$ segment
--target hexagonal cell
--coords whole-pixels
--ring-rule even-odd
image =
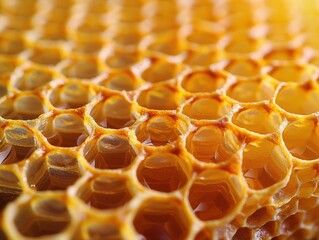
[[[248,143],[244,149],[243,156],[242,168],[243,174],[250,188],[257,190],[264,189],[273,185],[279,182],[285,178],[289,173],[291,164],[289,159],[283,152],[280,146],[268,140],[264,139],[260,139]]]
[[[37,46],[39,45],[32,47],[31,50],[30,54],[28,58],[31,61],[38,64],[47,65],[55,65],[59,63],[62,59],[62,54],[60,48],[53,46]]]
[[[92,140],[84,149],[84,156],[91,166],[95,168],[102,169],[119,169],[128,167],[134,160],[136,156],[136,153],[128,137],[126,136],[111,134],[107,134],[100,136],[96,139]]]
[[[91,79],[99,75],[99,65],[97,61],[96,60],[82,57],[83,58],[74,58],[67,61],[67,63],[61,71],[66,77],[84,79]]]
[[[181,240],[186,239],[189,231],[189,219],[184,210],[183,203],[178,200],[174,198],[168,199],[149,199],[143,202],[138,211],[134,219],[133,223],[136,230],[143,239],[152,239],[156,240],[165,239],[170,239]]]
[[[210,31],[198,29],[193,29],[190,33],[186,38],[186,39],[191,45],[199,47],[204,46],[215,46],[218,42],[220,39],[220,38],[219,34]]]
[[[187,128],[186,122],[173,116],[167,115],[158,116],[154,115],[156,116],[151,116],[146,120],[140,123],[140,125],[136,128],[135,133],[139,141],[144,144],[150,146],[161,146],[169,144],[175,141],[182,133],[186,132]]]
[[[139,44],[142,39],[143,35],[141,33],[137,32],[128,32],[130,33],[118,32],[112,39],[112,40],[115,44],[121,48],[129,48],[137,49]]]
[[[268,74],[275,79],[281,82],[305,82],[311,79],[312,76],[314,75],[315,71],[313,68],[301,65],[294,64],[291,64],[287,65],[282,65],[274,66]]]
[[[97,55],[102,48],[103,46],[103,42],[99,40],[95,40],[91,39],[93,40],[80,40],[72,41],[72,43],[70,51],[80,54]]]
[[[229,87],[227,91],[227,95],[232,98],[240,102],[251,102],[262,101],[267,100],[274,96],[275,91],[276,89],[276,85],[267,78],[261,78],[263,79],[253,80],[238,81]]]
[[[304,213],[300,212],[299,212],[290,216],[283,221],[281,227],[282,232],[286,233],[290,232],[294,232],[296,229],[300,229],[300,228],[303,223]]]
[[[276,96],[275,101],[279,107],[290,113],[297,114],[305,115],[315,113],[319,111],[319,88],[314,85],[308,84],[307,83],[303,85],[291,85],[283,86],[278,92]],[[302,99],[302,101],[296,101],[296,99]]]
[[[214,64],[222,60],[221,53],[216,51],[208,51],[210,52],[202,51],[188,51],[186,58],[184,60],[184,64],[188,65],[192,67],[203,67],[207,68],[208,67],[212,64]]]
[[[19,36],[20,35],[15,35],[9,36],[11,35],[2,34],[0,38],[0,53],[3,55],[16,55],[23,51],[25,47],[24,39]]]
[[[81,167],[78,162],[76,157],[71,155],[70,153],[51,152],[42,158],[30,161],[26,166],[25,175],[27,179],[27,182],[31,188],[38,191],[57,190],[65,190],[69,186],[73,185],[82,175],[82,171]]]
[[[184,101],[184,97],[178,92],[178,90],[173,87],[169,85],[157,85],[145,90],[141,91],[138,97],[137,101],[139,105],[146,108],[158,110],[174,110]]]
[[[80,18],[75,18],[73,23],[77,23],[69,30],[71,30],[73,35],[74,35],[74,38],[83,39],[92,39],[101,37],[106,28],[106,25],[104,21],[97,15],[98,16],[92,15],[87,15],[89,14],[85,15]]]
[[[207,162],[220,163],[225,162],[232,158],[238,151],[240,147],[240,142],[235,133],[230,129],[225,126],[213,125],[208,126],[203,126],[190,133],[187,137],[186,142],[186,149],[198,160],[203,162]]]
[[[261,226],[274,219],[273,219],[276,213],[276,209],[274,207],[270,206],[266,206],[257,210],[246,219],[246,223],[251,227],[255,227],[257,228]]]
[[[31,91],[43,86],[48,83],[53,79],[53,72],[46,68],[42,68],[33,66],[32,67],[28,67],[18,72],[14,75],[12,76],[11,80],[14,87],[22,91]]]
[[[87,85],[84,84],[80,82],[70,82],[55,87],[49,96],[49,100],[53,106],[59,109],[73,109],[81,107],[85,105],[90,102],[94,98],[95,94],[91,88]]]
[[[232,238],[232,240],[238,240],[249,239],[253,239],[253,231],[251,229],[244,227],[246,228],[238,228],[235,234]]]
[[[12,172],[4,169],[0,169],[0,210],[3,210],[6,206],[9,203],[13,201],[21,194],[23,190],[20,184],[20,182],[15,173]]]
[[[23,126],[16,126],[10,125],[12,126],[5,127],[3,131],[2,129],[0,135],[1,136],[0,159],[0,164],[7,165],[19,162],[29,157],[35,150],[37,146],[37,143],[33,132],[27,128]]]
[[[46,138],[49,143],[54,146],[65,147],[75,147],[81,145],[85,140],[89,133],[83,121],[82,117],[74,114],[68,113],[62,113],[55,116],[48,117],[48,118],[39,122],[38,128]]]
[[[231,110],[232,108],[231,104],[224,99],[220,97],[217,95],[218,96],[208,97],[196,97],[194,98],[186,104],[183,108],[182,113],[189,117],[193,119],[202,120],[216,120],[221,118],[228,114]]]
[[[10,77],[10,76],[18,64],[15,60],[2,57],[0,57],[0,77]]]
[[[128,91],[132,91],[137,89],[140,83],[139,82],[133,72],[129,70],[125,70],[123,71],[118,71],[112,72],[108,75],[106,79],[99,83],[100,85],[113,90],[121,91],[123,90]]]
[[[296,157],[305,160],[313,160],[319,158],[319,143],[318,145],[319,137],[319,126],[316,119],[301,119],[290,123],[287,125],[283,132],[283,139],[286,146],[291,154]]]
[[[234,212],[237,211],[241,204],[244,195],[244,191],[241,183],[238,176],[222,170],[216,169],[210,169],[204,171],[197,176],[190,189],[188,198],[195,215],[202,221],[207,221],[218,220],[228,216]]]
[[[247,55],[255,52],[259,50],[260,48],[260,42],[245,31],[241,32],[242,31],[236,31],[225,37],[226,43],[224,49],[227,53],[234,54]]]
[[[135,119],[136,119],[132,110],[131,103],[126,100],[125,98],[119,95],[115,95],[101,101],[94,106],[91,111],[90,114],[93,118],[97,124],[105,128],[109,128],[118,129],[128,127],[135,123]]]
[[[147,51],[148,50],[152,52],[163,54],[169,56],[174,56],[178,55],[182,53],[186,50],[186,48],[179,39],[179,37],[174,35],[176,34],[175,33],[171,34],[172,33],[165,33],[168,35],[157,34],[159,35],[151,36],[154,38],[152,38],[150,43],[147,47]]]
[[[9,97],[6,97],[0,100],[0,116],[6,119],[19,120],[32,120],[38,118],[41,114],[45,112],[46,110],[43,103],[43,99],[33,94],[20,94],[22,95],[17,95]]]
[[[232,118],[232,122],[236,125],[247,130],[262,134],[268,134],[277,131],[282,122],[282,118],[280,114],[271,109],[266,105],[261,105],[257,106],[249,107],[242,108],[235,112]]]
[[[261,72],[260,65],[256,62],[252,60],[248,59],[231,59],[228,63],[226,67],[224,68],[227,72],[236,77],[243,78],[257,77],[259,76]]]
[[[221,88],[225,83],[226,81],[225,77],[218,73],[206,70],[207,71],[194,71],[187,75],[182,81],[181,86],[187,91],[191,93],[204,93],[213,92],[217,89]]]
[[[59,199],[47,197],[43,197],[41,198],[36,198],[31,200],[18,207],[14,219],[14,224],[17,229],[23,236],[28,237],[48,237],[62,232],[70,225],[71,217],[68,209],[64,202]]]
[[[187,183],[191,176],[191,169],[185,160],[181,159],[180,156],[170,153],[159,152],[147,157],[144,161],[141,162],[138,168],[137,173],[138,180],[146,187],[156,191],[165,192],[171,192],[183,188],[186,183]]]
[[[145,81],[153,83],[165,81],[170,80],[176,77],[178,73],[178,65],[169,62],[163,59],[159,59],[152,58],[150,61],[149,66],[143,71],[141,76]]]
[[[77,196],[84,202],[89,206],[98,209],[105,210],[118,208],[123,206],[131,200],[133,196],[132,188],[129,180],[125,177],[118,175],[109,175],[102,175],[93,177],[84,183],[77,192]]]
[[[277,63],[293,62],[297,60],[295,59],[300,59],[302,56],[298,49],[286,47],[281,47],[283,48],[272,48],[265,54],[264,58],[268,63],[279,62]]]
[[[137,53],[130,53],[114,52],[107,58],[105,62],[107,66],[111,68],[112,69],[124,69],[129,68],[133,65],[137,63],[140,59],[139,54]]]

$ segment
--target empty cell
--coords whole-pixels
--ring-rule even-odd
[[[299,207],[298,205],[299,210],[303,210],[308,211],[312,209],[313,208],[315,208],[318,202],[318,198],[314,197],[310,197],[308,198],[300,198],[298,204],[299,202]]]
[[[118,208],[123,206],[129,202],[133,196],[133,193],[129,182],[126,178],[118,176],[108,175],[101,175],[90,179],[89,181],[85,182],[83,186],[81,186],[77,193],[77,196],[90,207],[97,209],[105,210]]]
[[[250,54],[259,50],[260,48],[260,41],[259,41],[251,36],[250,36],[245,32],[233,32],[226,40],[226,45],[224,49],[227,53],[234,54],[239,54],[243,55],[246,54]]]
[[[170,63],[164,60],[158,59],[151,59],[148,68],[145,69],[142,73],[142,77],[145,81],[153,83],[165,81],[170,80],[176,77],[178,72],[178,67],[176,64]]]
[[[13,35],[13,36],[2,34],[0,38],[0,53],[3,55],[16,55],[23,51],[25,47],[25,45],[24,41],[21,37]]]
[[[175,141],[178,137],[180,135],[186,130],[186,123],[179,119],[174,118],[170,116],[153,116],[148,119],[144,121],[136,128],[135,133],[139,141],[144,144],[150,146],[161,146],[169,144]]]
[[[264,79],[252,80],[242,81],[238,81],[229,87],[227,91],[227,95],[232,98],[240,102],[254,102],[267,100],[274,96],[275,91],[277,86],[266,78],[262,78]]]
[[[273,200],[274,198],[275,202],[280,202],[285,200],[291,198],[297,194],[300,182],[299,184],[299,182],[294,171],[292,171],[288,182],[285,187],[281,189],[276,193],[273,196]]]
[[[39,159],[34,160],[29,163],[26,168],[26,173],[27,182],[31,188],[37,191],[60,190],[66,190],[68,186],[72,185],[81,177],[82,173],[81,167],[75,157],[69,154],[56,152],[51,152],[44,157]]]
[[[186,104],[185,104],[183,108],[182,113],[189,117],[193,119],[202,120],[216,120],[221,118],[228,114],[231,110],[232,107],[230,103],[229,104],[226,100],[219,98],[221,97],[215,96],[217,97],[196,97]]]
[[[246,227],[244,228],[238,228],[235,234],[232,238],[232,240],[238,240],[249,239],[253,239],[253,233],[252,229]]]
[[[81,54],[90,55],[98,54],[100,50],[101,50],[103,46],[103,42],[98,40],[84,40],[80,41],[78,40],[72,42],[71,51],[77,53]]]
[[[220,163],[225,162],[235,156],[240,147],[240,143],[234,132],[230,129],[213,125],[209,126],[203,126],[192,132],[187,136],[186,143],[186,149],[198,160],[202,162],[215,163]]]
[[[290,216],[283,221],[281,227],[282,232],[286,233],[289,232],[293,232],[297,229],[300,229],[301,226],[303,221],[304,215],[301,211]]]
[[[95,94],[88,86],[80,82],[69,82],[71,83],[66,83],[62,85],[55,87],[49,96],[49,100],[53,106],[59,109],[73,109],[81,107],[85,105],[90,102],[93,98]]]
[[[83,239],[102,240],[106,239],[119,240],[123,239],[123,236],[122,236],[120,227],[111,222],[103,222],[93,221],[83,226],[83,228],[82,235]],[[77,237],[80,238],[80,237],[81,236]]]
[[[240,205],[244,195],[244,191],[242,188],[242,184],[239,179],[238,176],[222,170],[216,169],[211,169],[204,171],[197,176],[190,189],[188,198],[195,215],[202,221],[209,221],[221,219],[228,216],[234,212]]]
[[[293,114],[298,114],[305,115],[315,113],[319,111],[319,89],[314,86],[309,86],[307,85],[291,86],[288,85],[281,88],[276,96],[275,100],[278,105],[279,106],[286,111]],[[302,99],[302,101],[296,101],[296,99]]]
[[[35,150],[37,146],[36,140],[32,131],[22,126],[10,126],[1,131],[0,137],[1,135],[0,158],[0,164],[7,165],[19,162],[24,160],[30,156]]]
[[[194,71],[187,75],[182,81],[182,87],[187,91],[191,93],[204,93],[213,92],[217,89],[221,88],[225,84],[226,80],[223,76],[215,72],[207,71]]]
[[[247,130],[262,134],[268,134],[277,131],[282,122],[282,118],[280,114],[276,113],[274,110],[270,109],[266,106],[260,105],[261,106],[256,106],[248,108],[243,108],[236,112],[235,113],[232,118],[232,122],[236,125]]]
[[[66,77],[72,78],[87,79],[91,79],[99,75],[98,63],[96,60],[83,58],[77,58],[79,59],[73,58],[75,59],[70,59],[66,65],[61,71]]]
[[[109,128],[118,129],[128,127],[135,123],[135,118],[132,107],[130,102],[129,102],[120,95],[112,96],[96,104],[91,110],[90,114],[93,118],[97,124],[105,128]]]
[[[50,82],[53,78],[53,72],[48,69],[44,68],[33,67],[29,67],[24,69],[16,74],[15,74],[11,80],[15,88],[22,91],[31,91],[43,86]]]
[[[143,202],[138,211],[134,219],[133,223],[135,228],[138,233],[143,239],[150,240],[159,240],[168,239],[181,240],[186,239],[189,231],[190,222],[188,217],[185,213],[182,202],[174,198],[169,199],[149,199]]]
[[[301,58],[301,54],[297,49],[286,47],[282,48],[277,48],[271,49],[265,54],[264,58],[268,63],[277,62],[283,63],[288,62],[292,62],[297,60],[295,59]]]
[[[289,159],[283,152],[280,146],[268,140],[264,139],[260,139],[248,143],[244,149],[243,156],[242,168],[243,174],[250,188],[257,190],[264,189],[273,185],[283,180],[289,173],[291,164]]]
[[[275,215],[275,208],[271,206],[266,206],[259,209],[249,216],[246,221],[249,226],[252,227],[257,227],[262,226],[273,219]]]
[[[142,39],[143,35],[141,33],[137,32],[131,32],[127,33],[123,32],[118,32],[112,39],[112,41],[119,46],[120,46],[123,48],[128,47],[137,48],[139,44]]]
[[[186,58],[184,59],[184,63],[192,67],[203,67],[207,68],[208,67],[212,64],[214,64],[221,60],[222,58],[219,52],[213,51],[208,52],[204,51],[188,51],[187,54]]]
[[[100,81],[100,85],[105,87],[109,89],[120,91],[124,90],[127,91],[132,91],[137,89],[140,84],[139,83],[136,77],[132,71],[128,70],[120,71],[113,72],[109,75],[108,75],[106,79],[101,82]]]
[[[128,167],[134,160],[136,156],[136,153],[132,145],[127,136],[123,136],[112,134],[107,134],[101,136],[97,139],[88,143],[84,149],[84,156],[91,166],[95,168],[102,169],[119,169]]]
[[[148,45],[147,49],[152,52],[164,54],[170,56],[175,56],[183,53],[186,49],[185,47],[180,40],[173,35],[174,36],[164,36],[158,35],[160,36],[155,36],[155,37],[152,42]]]
[[[50,144],[54,146],[65,147],[75,147],[81,145],[85,140],[88,135],[88,132],[85,126],[82,118],[77,115],[69,113],[63,113],[53,117],[51,116],[39,123],[40,124],[39,129]]]
[[[71,217],[68,209],[64,202],[59,199],[48,197],[43,197],[41,198],[35,198],[19,206],[14,217],[14,224],[17,229],[23,236],[32,238],[43,237],[48,237],[62,232],[70,225]]]
[[[7,170],[1,169],[0,170],[0,209],[1,211],[5,208],[7,204],[13,201],[18,197],[20,196],[23,190],[20,184],[20,182],[15,173],[12,172]]]
[[[158,86],[154,86],[148,89],[141,91],[139,95],[137,100],[138,104],[145,108],[159,110],[174,110],[184,101],[183,97],[178,91],[178,90],[168,85],[160,85]]]
[[[1,57],[0,60],[0,77],[10,77],[10,76],[16,67],[17,66],[17,62],[14,60],[6,58]]]
[[[53,46],[35,46],[31,48],[30,54],[28,58],[31,61],[38,64],[45,65],[55,65],[59,63],[62,59],[62,53],[60,49],[60,48]]]
[[[138,62],[140,59],[139,55],[136,53],[130,53],[114,52],[107,58],[105,62],[107,66],[111,68],[112,69],[127,69],[129,68]]]
[[[319,127],[316,123],[316,120],[308,119],[301,119],[290,123],[287,125],[283,132],[283,139],[286,146],[291,154],[296,157],[302,159],[307,160],[311,160],[319,158]]]
[[[314,74],[316,72],[310,67],[308,67],[300,65],[292,64],[288,64],[290,65],[282,65],[274,66],[270,72],[268,74],[272,77],[278,81],[283,82],[305,82],[310,80]]]
[[[187,42],[192,45],[200,47],[203,46],[214,46],[219,42],[220,38],[220,36],[216,33],[205,30],[201,30],[193,29],[190,33],[186,38]]]
[[[191,170],[190,166],[185,162],[188,160],[183,159],[179,156],[171,153],[157,153],[148,157],[143,161],[140,164],[137,171],[137,177],[141,184],[150,189],[162,192],[171,192],[183,188],[188,181],[191,176]]]
[[[245,78],[256,77],[260,75],[260,70],[261,72],[260,66],[258,63],[252,60],[248,59],[231,59],[228,63],[226,67],[225,66],[225,71],[236,77],[243,78]]]
[[[40,40],[49,41],[63,41],[67,39],[66,29],[63,23],[64,22],[59,22],[51,21],[48,19],[45,25],[46,26],[39,27],[38,30],[38,37]],[[46,16],[50,18],[50,15]]]

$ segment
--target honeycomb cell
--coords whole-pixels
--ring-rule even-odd
[[[185,47],[179,39],[180,38],[176,38],[175,34],[170,35],[168,36],[164,36],[160,34],[159,35],[152,39],[150,43],[147,48],[151,52],[163,54],[169,56],[174,56],[182,54],[185,50]]]
[[[80,18],[74,19],[72,28],[68,29],[69,30],[69,34],[72,38],[77,39],[98,39],[102,37],[104,32],[106,29],[105,22],[102,18],[97,15],[85,15]]]
[[[81,145],[85,140],[89,133],[81,117],[75,114],[69,113],[62,113],[55,116],[51,116],[46,119],[41,120],[38,127],[39,129],[50,144],[54,146],[65,147],[75,147]]]
[[[60,49],[56,46],[34,46],[31,50],[30,48],[30,53],[28,59],[33,62],[37,64],[46,65],[57,65],[62,59],[62,53]]]
[[[21,120],[32,120],[38,118],[41,114],[45,112],[46,110],[43,104],[43,99],[41,98],[36,95],[30,94],[24,94],[20,95],[17,95],[10,98],[6,97],[0,100],[0,116],[6,119]]]
[[[117,175],[100,175],[91,178],[83,184],[77,192],[77,196],[90,207],[103,210],[108,210],[118,208],[123,206],[131,200],[133,196],[132,188],[128,179],[124,177]]]
[[[62,232],[68,227],[71,221],[71,218],[68,207],[66,206],[64,202],[59,199],[47,197],[40,198],[40,197],[31,200],[19,206],[20,207],[16,210],[16,214],[14,218],[14,224],[18,231],[25,237],[35,238],[40,237],[46,237],[53,236]]]
[[[200,97],[196,97],[187,102],[184,106],[182,112],[184,114],[192,119],[203,120],[216,120],[221,118],[230,113],[232,107],[230,103],[226,100],[216,95],[217,96],[210,97],[206,97],[204,96]]]
[[[251,229],[244,227],[246,228],[238,228],[235,234],[232,238],[232,240],[236,240],[249,239],[253,239],[253,231]]]
[[[151,116],[146,120],[140,123],[140,125],[136,128],[135,133],[139,141],[144,144],[150,146],[161,146],[169,144],[173,142],[181,135],[185,132],[187,127],[186,122],[173,116],[167,115],[159,116]]]
[[[318,143],[319,135],[319,127],[317,124],[315,119],[299,119],[288,124],[283,132],[283,139],[286,146],[291,154],[296,157],[305,160],[313,160],[319,158],[319,147]]]
[[[198,160],[202,162],[213,163],[219,163],[226,162],[232,158],[238,151],[240,147],[240,142],[235,133],[230,129],[225,126],[213,125],[208,126],[202,126],[192,132],[187,136],[186,143],[186,149]]]
[[[0,134],[1,138],[0,143],[1,144],[0,149],[0,164],[7,165],[19,162],[29,157],[35,150],[37,146],[37,142],[32,131],[23,126],[15,125],[6,127],[2,130]]]
[[[238,176],[230,173],[223,170],[215,169],[210,169],[204,171],[198,175],[192,184],[190,189],[188,198],[191,206],[195,214],[199,219],[203,221],[207,221],[218,220],[229,216],[233,213],[240,208],[245,192],[243,188],[242,189],[242,184]]]
[[[243,159],[242,168],[243,174],[250,188],[257,190],[264,189],[273,185],[279,182],[285,178],[289,173],[290,166],[291,164],[289,158],[285,155],[280,146],[268,140],[264,139],[260,139],[248,143],[244,149],[243,155]]]
[[[165,81],[173,79],[177,74],[179,69],[178,69],[177,65],[168,62],[164,60],[154,58],[150,60],[150,63],[148,67],[143,71],[141,76],[145,81],[153,83]]]
[[[133,72],[129,70],[125,71],[119,71],[113,72],[108,75],[106,79],[101,82],[100,81],[100,85],[105,87],[109,89],[120,91],[124,90],[127,91],[132,91],[137,89],[140,84]]]
[[[30,188],[34,189],[37,191],[60,190],[65,190],[69,186],[73,185],[82,174],[81,166],[80,166],[76,157],[71,155],[70,153],[51,152],[42,158],[32,160],[28,163],[25,171],[25,175]]]
[[[194,71],[189,74],[183,79],[181,84],[184,89],[188,92],[193,93],[206,93],[213,92],[218,89],[224,86],[226,80],[222,75],[215,72],[209,71],[205,70],[207,71]]]
[[[259,76],[261,71],[260,66],[257,62],[254,61],[249,59],[231,59],[228,63],[224,70],[228,73],[236,77],[241,78],[250,78],[257,77]]]
[[[184,101],[184,97],[179,93],[177,89],[174,88],[169,85],[157,85],[145,90],[141,91],[138,97],[137,102],[137,103],[143,107],[150,109],[161,110],[174,110]]]
[[[0,209],[3,210],[6,206],[9,203],[13,201],[19,196],[20,196],[23,191],[19,180],[15,173],[12,172],[4,169],[0,169]]]
[[[292,63],[298,59],[299,59],[303,56],[302,55],[297,49],[287,47],[283,47],[281,48],[272,48],[265,54],[264,58],[269,64],[276,63],[281,64],[288,63]]]
[[[248,217],[246,221],[249,226],[254,227],[262,226],[273,219],[274,218],[276,209],[274,207],[270,206],[267,206],[263,207],[254,212],[253,214]]]
[[[274,66],[268,74],[272,77],[278,81],[283,82],[305,82],[311,79],[311,77],[315,74],[314,70],[310,67],[294,64],[291,64],[287,65],[282,65]]]
[[[194,48],[194,47],[198,47],[198,48],[203,46],[212,47],[216,45],[219,41],[220,40],[220,36],[216,33],[205,30],[195,29],[194,28],[186,38],[187,42]]]
[[[0,76],[1,78],[10,77],[10,76],[16,67],[18,63],[14,60],[13,59],[9,59],[1,57],[0,58]]]
[[[279,107],[290,113],[294,114],[298,114],[305,115],[315,113],[319,111],[319,106],[318,102],[319,94],[319,89],[313,85],[306,84],[302,85],[297,85],[299,86],[291,85],[284,86],[279,89],[278,93],[276,96],[275,101]],[[297,99],[302,99],[302,101],[294,101]]]
[[[255,52],[259,50],[260,46],[260,44],[258,40],[246,33],[246,31],[242,32],[240,31],[236,32],[236,31],[225,37],[226,43],[224,49],[227,53],[231,54],[248,55]]]
[[[88,86],[80,82],[69,82],[59,86],[56,86],[49,96],[49,100],[53,106],[59,109],[73,109],[81,107],[85,105],[90,102],[94,97],[95,94],[92,89]]]
[[[134,124],[136,116],[134,115],[132,107],[130,102],[123,97],[119,95],[115,95],[105,99],[99,102],[94,106],[90,112],[90,114],[93,118],[97,124],[105,128],[109,128],[118,129],[128,127]]]
[[[33,67],[27,67],[21,71],[17,72],[11,79],[12,82],[14,87],[19,90],[24,91],[31,91],[43,86],[50,82],[53,78],[53,72],[45,68]]]
[[[220,53],[216,51],[212,51],[208,52],[204,51],[188,51],[186,58],[184,59],[184,63],[189,66],[194,67],[199,67],[206,68],[213,64],[215,64],[222,60],[222,57]]]
[[[23,38],[20,37],[22,36],[17,35],[13,35],[13,36],[2,34],[0,38],[0,54],[3,55],[7,55],[9,56],[16,55],[22,52],[25,48],[25,44]]]
[[[276,113],[273,109],[271,109],[266,105],[261,105],[253,107],[247,107],[240,109],[234,114],[232,118],[232,122],[236,125],[247,130],[262,134],[268,134],[277,131],[282,122],[282,118],[280,114]]]
[[[187,160],[182,158],[179,156],[171,153],[159,152],[147,157],[145,160],[141,162],[137,170],[137,177],[141,184],[150,189],[162,192],[171,192],[183,188],[190,178],[191,176],[191,171],[190,167],[187,163]]]
[[[138,211],[134,219],[133,223],[136,230],[143,239],[151,240],[172,239],[181,240],[186,239],[189,231],[189,218],[185,213],[183,207],[183,203],[178,200],[174,198],[168,199],[149,199],[143,202]]]
[[[84,239],[101,240],[106,239],[119,240],[123,239],[123,237],[118,226],[112,222],[92,221],[84,226],[83,227],[82,237],[78,236],[77,239]]]
[[[139,55],[136,53],[130,53],[114,52],[107,58],[105,62],[108,67],[112,69],[127,69],[131,67],[139,61],[140,59]]]
[[[97,77],[99,74],[99,70],[97,61],[92,59],[88,59],[83,57],[84,58],[75,58],[68,60],[66,64],[62,70],[60,71],[67,77],[72,78],[87,79],[91,79]]]
[[[238,81],[229,87],[227,91],[227,95],[233,99],[243,103],[250,102],[254,102],[267,100],[274,96],[275,91],[276,89],[276,85],[267,78],[263,78],[256,80],[252,80]]]
[[[122,49],[124,48],[136,50],[137,49],[139,44],[141,41],[143,36],[141,33],[135,32],[130,33],[126,33],[118,32],[112,39],[112,40],[117,46],[117,47]]]
[[[114,134],[107,134],[100,136],[96,139],[91,141],[84,149],[84,156],[92,167],[100,169],[119,169],[128,167],[134,160],[136,156],[136,153],[133,146],[129,140],[127,136],[118,135]]]
[[[103,47],[103,42],[99,40],[83,40],[81,41],[77,40],[79,41],[74,41],[71,47],[71,51],[79,54],[90,55],[98,54],[101,50]]]

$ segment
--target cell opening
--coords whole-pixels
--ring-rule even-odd
[[[100,83],[100,85],[113,90],[121,91],[125,90],[126,91],[132,91],[137,89],[139,85],[138,80],[137,80],[135,75],[131,71],[127,70],[128,71],[123,71],[111,73],[107,78]]]
[[[20,76],[16,78],[18,79],[13,79],[14,83],[14,87],[22,91],[31,91],[43,86],[50,82],[53,78],[53,73],[50,71],[42,69],[32,68],[28,68],[30,69],[26,69],[18,75]]]
[[[97,77],[99,74],[98,64],[96,61],[88,59],[81,58],[79,59],[70,59],[68,63],[61,71],[66,77],[72,78],[87,79],[91,79]]]
[[[178,69],[177,65],[168,62],[163,60],[157,59],[151,59],[151,62],[149,67],[143,71],[142,76],[142,77],[145,81],[153,83],[165,81],[173,79],[177,74],[178,70]]]
[[[140,164],[137,171],[137,177],[140,183],[147,188],[158,191],[163,192],[171,192],[183,188],[190,178],[191,176],[191,172],[190,165],[189,167],[183,158],[182,160],[179,156],[169,153],[157,153],[148,157],[143,161]]]
[[[281,82],[305,82],[309,80],[310,80],[314,73],[315,73],[314,70],[309,67],[307,67],[296,65],[294,65],[290,64],[292,65],[275,66],[268,74],[275,79]]]
[[[6,206],[9,203],[13,201],[18,197],[19,197],[23,190],[20,184],[20,182],[16,175],[12,172],[5,170],[0,169],[0,210],[3,210]]]
[[[238,59],[236,60],[231,60],[227,65],[224,70],[236,77],[246,78],[255,77],[259,76],[261,71],[258,63],[248,59],[249,60]]]

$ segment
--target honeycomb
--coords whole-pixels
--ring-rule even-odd
[[[319,22],[319,0],[52,0],[0,0],[0,239],[25,240],[29,239],[90,240],[120,239],[163,240],[319,240]]]

